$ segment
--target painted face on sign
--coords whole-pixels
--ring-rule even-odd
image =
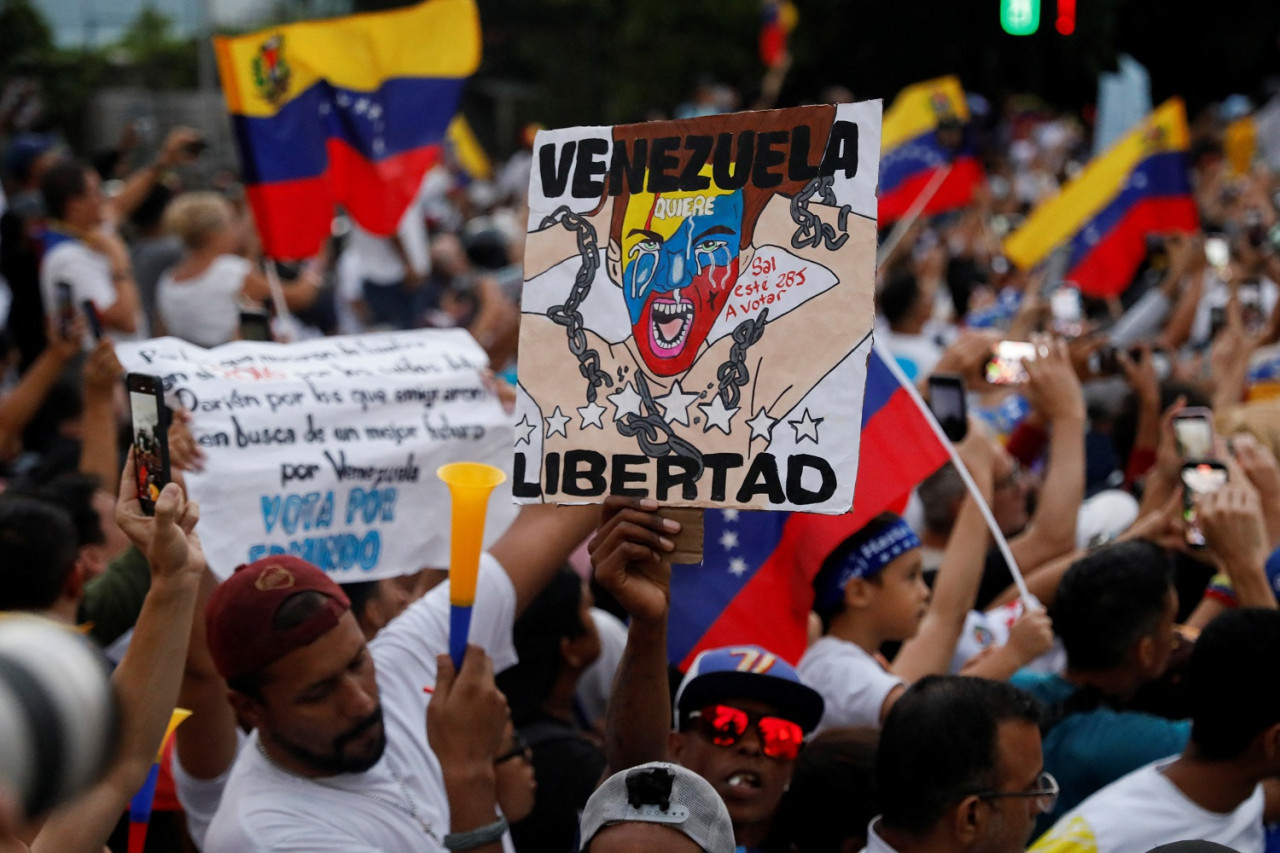
[[[688,370],[726,303],[739,274],[743,202],[742,191],[727,192],[711,187],[703,191],[633,195],[627,203],[622,232],[622,286],[636,345],[647,368],[657,376],[673,376]]]

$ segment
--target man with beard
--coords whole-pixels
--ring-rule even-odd
[[[206,612],[208,646],[241,724],[254,729],[232,768],[204,845],[208,853],[255,851],[380,851],[511,848],[505,822],[496,809],[495,759],[510,746],[501,736],[507,720],[505,700],[493,685],[492,671],[515,663],[511,628],[517,613],[532,600],[594,521],[594,512],[550,507],[527,508],[481,560],[470,638],[493,658],[491,667],[476,648],[455,679],[450,664],[439,665],[436,655],[449,647],[449,583],[434,588],[367,643],[342,589],[318,568],[292,556],[271,556],[241,567],[213,593]],[[431,746],[422,730],[431,699],[434,719],[440,719],[431,691],[477,703],[471,712],[450,715],[461,727],[431,732]]]

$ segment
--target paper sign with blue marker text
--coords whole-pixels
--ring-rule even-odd
[[[513,491],[520,502],[594,503],[611,494],[653,498],[666,504],[845,513],[852,504],[857,467],[863,391],[872,331],[881,104],[874,101],[611,127],[586,127],[539,132],[533,150],[523,293]]]
[[[170,337],[118,345],[119,357],[129,370],[161,376],[167,404],[191,411],[193,435],[206,456],[204,471],[185,474],[191,496],[201,504],[200,536],[211,568],[224,578],[239,565],[271,554],[290,553],[314,563],[340,582],[396,577],[426,567],[448,567],[449,489],[435,477],[438,466],[455,461],[482,461],[510,470],[511,420],[481,378],[488,359],[465,330],[425,330],[329,338],[289,344],[237,342],[207,350]],[[485,543],[492,542],[514,516],[509,487],[499,487],[491,498]]]

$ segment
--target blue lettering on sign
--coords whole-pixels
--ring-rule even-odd
[[[248,563],[270,555],[291,555],[307,561],[327,572],[343,572],[358,568],[369,572],[377,566],[381,548],[380,531],[370,530],[362,537],[349,533],[312,537],[290,541],[287,545],[271,544],[259,544],[251,546],[248,551]]]
[[[286,496],[278,495],[269,495],[260,497],[260,506],[266,533],[271,533],[278,525],[287,535],[292,535],[300,528],[305,531],[316,529],[326,529],[332,526],[334,515],[334,492],[310,492],[302,495],[292,494]]]

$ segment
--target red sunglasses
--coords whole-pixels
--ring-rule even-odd
[[[734,745],[744,736],[749,726],[754,725],[764,754],[769,757],[782,760],[794,760],[798,755],[804,736],[801,726],[794,722],[777,716],[759,714],[728,705],[714,704],[692,712],[688,716],[690,720],[697,720],[702,734],[716,746],[727,747]]]

